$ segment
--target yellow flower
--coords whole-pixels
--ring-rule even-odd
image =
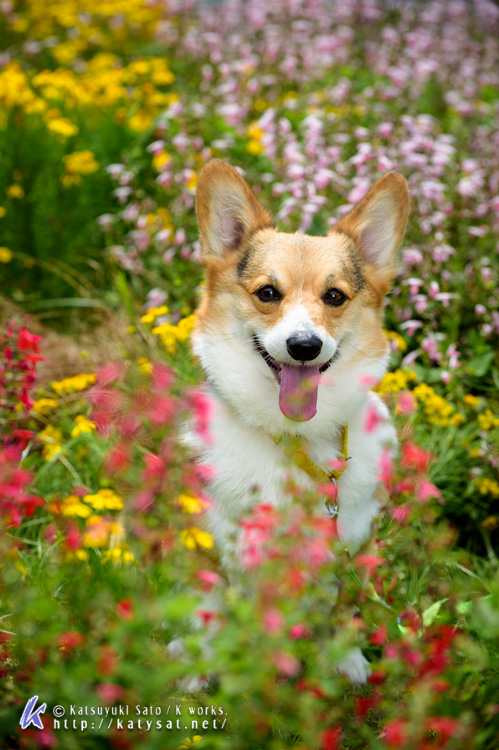
[[[127,543],[120,543],[113,548],[103,552],[102,557],[102,562],[109,562],[107,561],[115,562],[122,561],[125,563],[136,562],[134,555],[130,552]]]
[[[196,190],[198,179],[198,174],[194,171],[189,178],[186,184],[186,185],[187,190],[194,192]]]
[[[195,322],[195,315],[191,315],[183,319],[182,318],[176,326],[169,323],[165,323],[152,329],[153,335],[158,335],[166,349],[170,352],[174,351],[176,343],[180,341],[187,341],[190,335]]]
[[[200,498],[183,494],[181,494],[178,499],[178,501],[184,512],[191,514],[196,514],[209,507],[209,503],[208,503]]]
[[[33,403],[32,410],[39,414],[44,415],[48,414],[50,410],[56,408],[57,404],[57,400],[50,398],[40,398]]]
[[[409,382],[417,379],[416,372],[399,369],[392,373],[387,373],[377,387],[373,389],[377,393],[384,395],[391,393],[398,393],[399,391],[407,389]]]
[[[0,207],[0,218],[2,218],[6,215],[6,211],[5,207],[1,206]]]
[[[111,489],[101,489],[95,494],[88,494],[83,497],[83,501],[91,505],[94,510],[121,510],[123,507],[123,499]]]
[[[88,518],[92,513],[92,509],[83,504],[78,496],[74,495],[71,495],[63,499],[61,511],[63,516],[70,517]]]
[[[12,258],[12,252],[9,248],[5,247],[1,246],[3,247],[0,247],[0,263],[9,263]]]
[[[264,152],[264,148],[262,144],[258,141],[252,139],[247,142],[246,149],[251,155],[260,155]]]
[[[100,165],[91,151],[87,150],[74,152],[63,157],[63,161],[65,166],[65,173],[61,176],[61,180],[65,186],[69,186],[73,184],[78,184],[81,180],[81,175],[88,175],[98,170]]]
[[[21,185],[15,183],[7,188],[7,197],[11,199],[22,199],[24,196],[24,190]]]
[[[181,533],[181,539],[184,545],[189,549],[194,550],[197,546],[205,548],[211,549],[214,543],[212,535],[196,527],[191,527],[184,529]]]
[[[152,323],[155,319],[155,318],[168,313],[170,309],[164,305],[163,306],[150,308],[140,319],[142,323]]]
[[[61,118],[56,118],[49,121],[47,127],[50,131],[64,138],[68,138],[75,135],[79,132],[79,128],[71,122],[68,118],[60,117]]]
[[[384,332],[388,339],[393,341],[397,344],[397,348],[402,352],[407,350],[407,344],[403,337],[399,334],[397,332],[384,330]]]
[[[96,425],[86,417],[82,415],[78,415],[75,419],[76,424],[71,433],[71,437],[75,438],[84,433],[86,434],[90,434],[96,429]]]
[[[171,160],[171,156],[165,151],[161,151],[161,152],[155,155],[152,160],[152,165],[157,171],[161,171]]]
[[[495,416],[489,407],[483,413],[478,415],[477,419],[481,429],[487,431],[499,427],[499,418],[495,417]]]
[[[413,393],[423,406],[425,414],[429,423],[444,427],[452,425],[458,426],[463,423],[464,419],[461,414],[454,414],[454,407],[447,401],[436,393],[433,388],[425,383],[421,383],[414,388]]]
[[[188,750],[198,743],[202,740],[202,736],[198,735],[195,735],[192,739],[190,738],[185,738],[182,744],[180,745],[178,750]]]
[[[144,132],[151,126],[153,122],[153,118],[148,112],[143,109],[141,109],[129,119],[129,125],[132,130],[139,132]]]
[[[148,359],[143,357],[138,360],[137,363],[139,367],[140,372],[146,375],[150,375],[151,374],[153,370],[153,366],[152,364]]]
[[[481,398],[480,398],[471,394],[466,394],[463,398],[463,403],[469,406],[475,410],[479,410],[478,409],[481,403]]]
[[[81,373],[75,376],[63,379],[62,381],[53,381],[51,384],[52,389],[59,395],[73,393],[84,390],[96,382],[96,378],[95,374],[87,373]]]
[[[489,516],[481,522],[481,526],[488,530],[494,530],[499,526],[499,522],[496,516]]]
[[[488,478],[480,478],[476,481],[476,485],[479,492],[484,495],[490,495],[494,497],[499,497],[499,484],[496,480],[492,480]]]
[[[42,455],[47,462],[51,460],[62,451],[62,442],[63,436],[61,431],[51,425],[47,425],[43,431],[38,434],[38,438],[42,441],[43,445]]]

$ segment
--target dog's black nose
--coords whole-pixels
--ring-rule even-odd
[[[300,361],[310,361],[316,358],[319,354],[322,347],[322,343],[321,339],[314,335],[304,334],[295,334],[288,338],[286,343],[288,352],[293,359]]]

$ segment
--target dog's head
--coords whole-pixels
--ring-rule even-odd
[[[199,311],[194,337],[194,349],[215,385],[239,409],[258,408],[273,411],[272,398],[285,420],[304,422],[314,418],[321,402],[319,384],[323,373],[329,371],[330,391],[341,372],[344,381],[365,370],[381,377],[386,363],[387,343],[381,327],[384,296],[389,290],[396,270],[397,250],[405,229],[409,203],[407,185],[399,174],[389,173],[380,179],[360,202],[324,237],[279,232],[240,174],[223,160],[213,160],[204,167],[198,182],[197,209],[201,238],[201,257],[207,272],[205,295]]]

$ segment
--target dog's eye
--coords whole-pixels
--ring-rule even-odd
[[[345,302],[347,298],[345,294],[340,290],[336,288],[332,288],[326,292],[323,298],[324,303],[328,305],[337,307],[341,305]]]
[[[265,285],[257,290],[255,293],[260,300],[264,302],[275,302],[281,300],[281,295],[279,291],[274,287],[270,285]]]

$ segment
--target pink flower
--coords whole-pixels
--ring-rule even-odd
[[[265,631],[270,634],[276,633],[281,631],[283,627],[284,623],[284,619],[281,613],[278,609],[274,608],[268,608],[264,611],[263,620],[263,626]]]
[[[421,478],[418,483],[416,489],[416,493],[417,499],[421,502],[426,502],[433,498],[440,498],[441,494],[437,487],[425,478]]]
[[[272,654],[271,660],[280,674],[286,677],[292,677],[298,675],[301,669],[301,665],[299,661],[289,653],[281,651],[277,651]]]
[[[398,523],[403,524],[409,517],[411,513],[411,507],[408,505],[402,505],[391,508],[390,513],[391,517]]]
[[[196,578],[202,582],[203,586],[202,585],[203,591],[207,592],[210,591],[213,586],[218,585],[222,583],[222,579],[216,572],[209,570],[203,569],[196,572]]]
[[[207,444],[212,444],[213,438],[209,430],[213,407],[212,401],[203,390],[196,390],[191,393],[189,399],[191,405],[194,409],[195,420],[195,424],[194,428],[197,435]]]
[[[416,399],[414,395],[411,391],[401,391],[397,397],[397,413],[406,416],[414,412],[416,407],[417,403]]]
[[[373,404],[369,404],[368,409],[367,407],[364,423],[364,430],[368,433],[372,433],[378,428],[379,424],[383,423],[384,421],[383,417],[379,413],[375,406]]]
[[[310,630],[303,623],[299,623],[294,625],[290,628],[289,635],[292,640],[304,638],[310,638],[311,636]]]

